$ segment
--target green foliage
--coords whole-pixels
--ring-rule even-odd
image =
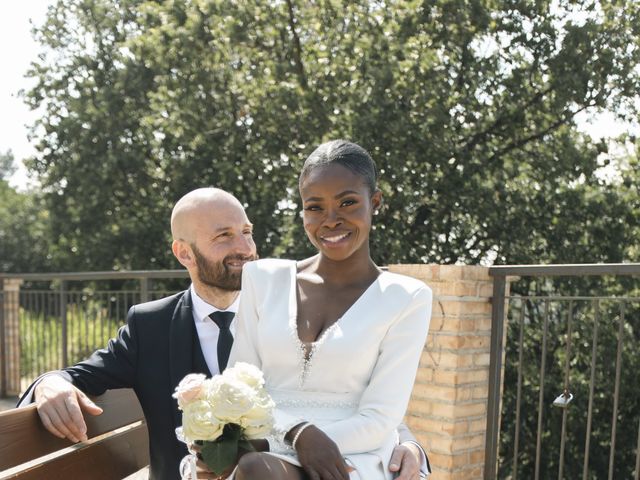
[[[5,180],[16,172],[15,162],[15,158],[11,150],[4,152],[4,153],[0,152],[0,180]]]
[[[0,179],[0,272],[25,272],[50,271],[53,260],[54,252],[49,231],[49,215],[40,197],[33,193],[19,193],[9,186],[6,180]]]
[[[521,372],[521,396],[517,462],[518,478],[534,478],[540,394],[543,386],[540,461],[539,478],[558,478],[561,444],[563,409],[552,405],[555,398],[563,392],[566,378],[568,389],[575,397],[566,410],[566,436],[562,478],[582,478],[590,395],[593,387],[592,419],[589,437],[589,479],[607,478],[611,445],[618,337],[622,321],[620,377],[616,432],[616,449],[613,478],[629,478],[633,476],[639,425],[640,397],[637,392],[637,373],[640,367],[637,345],[640,340],[640,305],[637,282],[632,279],[583,279],[568,281],[548,281],[538,285],[523,280],[514,285],[516,291],[535,296],[526,298],[523,317],[523,299],[511,299],[507,335],[500,449],[500,478],[510,478],[513,471],[513,458],[515,446],[518,368]],[[610,298],[597,300],[574,299],[550,300],[546,306],[544,297],[550,293],[554,295],[575,296],[589,295]],[[548,312],[544,381],[541,381],[545,312]],[[519,344],[521,317],[523,337],[521,348]],[[571,317],[571,334],[569,342],[568,329],[569,314]],[[570,346],[567,371],[567,348],[568,342]],[[620,297],[631,297],[626,302]],[[597,333],[593,332],[597,322]]]
[[[605,185],[598,175],[598,156],[606,147],[576,132],[574,116],[584,110],[613,109],[633,116],[638,87],[640,7],[633,2],[570,1],[497,3],[483,0],[270,2],[68,0],[51,7],[47,21],[35,34],[45,50],[30,72],[38,84],[25,95],[32,106],[45,109],[35,131],[40,149],[29,165],[40,176],[51,215],[53,237],[67,269],[159,268],[176,266],[168,248],[170,207],[181,195],[198,186],[215,185],[230,190],[248,206],[261,256],[301,256],[311,252],[298,219],[297,174],[303,160],[318,143],[336,137],[348,137],[368,148],[380,166],[384,202],[373,239],[373,255],[380,264],[399,262],[472,263],[495,259],[498,263],[616,261],[632,258],[638,233],[629,225],[629,195],[638,195],[626,185]]]
[[[57,292],[29,290],[20,312],[20,369],[23,385],[27,385],[43,372],[65,367],[62,362],[63,329],[57,301]],[[97,349],[105,346],[110,338],[114,337],[118,329],[124,322],[129,305],[124,302],[128,299],[119,292],[87,292],[69,293],[66,316],[67,322],[67,342],[68,364],[73,364],[86,358]]]

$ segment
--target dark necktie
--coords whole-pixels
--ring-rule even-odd
[[[233,337],[230,329],[230,325],[235,315],[233,312],[223,311],[216,311],[209,316],[216,324],[220,330],[217,345],[217,354],[220,373],[223,372],[227,365],[233,342]]]

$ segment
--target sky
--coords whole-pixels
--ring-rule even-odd
[[[20,161],[36,153],[33,144],[29,142],[27,125],[32,124],[37,118],[37,112],[31,112],[18,95],[19,90],[31,85],[24,77],[31,61],[37,57],[39,49],[31,34],[31,21],[39,26],[44,20],[48,7],[55,0],[20,0],[12,2],[4,8],[0,20],[0,44],[4,46],[0,51],[0,62],[3,72],[0,78],[0,153],[11,149],[18,163],[19,169],[10,180],[11,185],[20,189],[26,188],[30,184],[26,172]],[[581,115],[578,119],[579,128],[595,138],[615,136],[624,132],[628,127],[617,122],[612,113]],[[639,130],[636,124],[635,131]]]
[[[25,79],[24,75],[28,69],[31,61],[36,58],[39,50],[31,35],[30,18],[37,24],[41,24],[44,20],[48,5],[53,4],[52,0],[20,0],[6,4],[0,16],[0,51],[0,64],[3,70],[0,81],[0,153],[11,148],[17,161],[28,157],[34,153],[34,149],[27,138],[28,131],[26,125],[31,123],[37,118],[37,114],[29,109],[18,96],[19,90],[30,85]],[[20,166],[19,171],[12,177],[10,183],[14,186],[23,187],[27,184],[26,171]]]

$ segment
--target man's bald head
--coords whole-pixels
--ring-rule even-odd
[[[201,188],[188,193],[179,200],[174,207],[171,218],[172,241],[172,252],[176,258],[187,270],[197,294],[211,304],[223,309],[231,304],[241,287],[242,268],[244,264],[257,258],[256,248],[252,234],[253,228],[242,205],[234,196],[223,190],[215,188]]]
[[[181,240],[191,243],[195,241],[195,230],[200,222],[207,217],[211,217],[217,212],[221,212],[230,209],[239,209],[244,210],[239,201],[231,194],[221,189],[212,187],[196,189],[183,196],[174,206],[171,217],[171,228],[173,240]]]

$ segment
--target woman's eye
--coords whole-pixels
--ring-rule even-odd
[[[341,206],[350,206],[355,204],[356,202],[355,200],[349,199],[351,200],[346,200],[342,202]]]
[[[320,210],[320,207],[316,205],[311,205],[304,208],[305,211],[316,211]]]

